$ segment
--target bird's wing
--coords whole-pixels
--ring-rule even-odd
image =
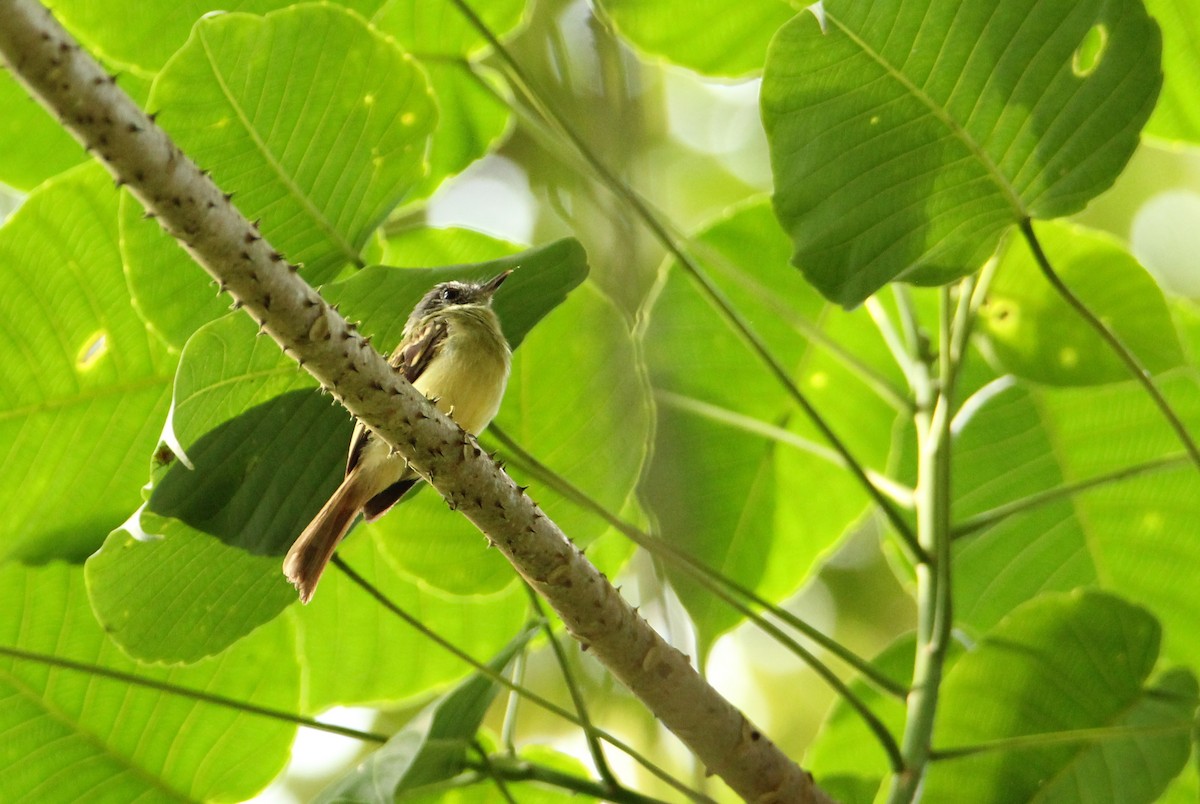
[[[426,323],[404,338],[389,361],[391,365],[401,371],[408,382],[413,383],[421,376],[436,355],[448,332],[448,326],[444,320],[434,320]],[[356,424],[350,444],[347,461],[346,474],[348,475],[357,463],[371,433],[361,422]]]

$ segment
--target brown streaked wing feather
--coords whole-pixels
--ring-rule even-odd
[[[400,343],[390,361],[391,365],[401,371],[409,383],[414,383],[426,369],[436,354],[448,331],[447,324],[441,320],[433,320],[414,331]],[[346,471],[347,475],[354,468],[371,433],[363,424],[357,423],[353,433],[348,454]]]

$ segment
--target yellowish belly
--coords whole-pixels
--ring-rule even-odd
[[[439,409],[451,416],[460,427],[472,434],[478,434],[492,421],[500,407],[509,373],[510,361],[507,346],[484,333],[482,337],[475,335],[472,327],[463,328],[458,322],[452,322],[451,328],[436,357],[414,384],[415,388],[431,399],[436,399]]]

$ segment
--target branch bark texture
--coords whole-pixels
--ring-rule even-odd
[[[296,268],[272,247],[214,183],[170,139],[36,0],[0,0],[0,54],[15,75],[140,201],[258,324],[352,413],[393,446],[454,507],[467,516],[554,608],[572,633],[717,775],[746,800],[761,803],[830,801],[805,773],[695,671],[687,657],[664,641],[583,556],[564,534],[476,443],[407,383],[365,339],[296,274]]]

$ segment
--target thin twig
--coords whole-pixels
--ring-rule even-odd
[[[1151,473],[1184,467],[1191,464],[1190,457],[1181,453],[1130,466],[1124,467],[1110,472],[1038,492],[977,514],[955,525],[952,530],[952,538],[957,539],[967,537],[1008,518],[1088,491]]]
[[[905,324],[910,351],[910,374],[915,382],[918,477],[916,489],[917,509],[917,533],[929,561],[916,566],[918,614],[917,636],[912,685],[901,748],[904,760],[903,772],[894,775],[888,798],[889,804],[905,804],[917,799],[932,752],[932,734],[939,702],[945,660],[951,643],[952,595],[950,521],[950,496],[952,393],[957,368],[953,356],[962,354],[966,333],[961,326],[956,334],[949,287],[942,287],[939,294],[938,355],[930,355],[927,342],[905,291],[897,288],[897,301]],[[964,293],[958,309],[970,304],[970,295]]]
[[[81,662],[0,645],[0,655],[16,659],[123,682],[130,685],[157,691],[303,727],[367,742],[384,743],[389,739],[386,735],[323,723],[314,719],[279,710],[257,705],[227,697],[166,682],[159,681],[89,663]]]
[[[951,761],[981,754],[1040,748],[1054,745],[1092,743],[1125,739],[1142,736],[1165,736],[1190,733],[1195,727],[1192,722],[1183,721],[1175,724],[1117,726],[1023,735],[999,739],[986,742],[935,750],[929,758],[933,761]]]
[[[1128,369],[1131,375],[1141,385],[1157,407],[1187,452],[1192,463],[1200,470],[1200,451],[1183,423],[1153,381],[1150,373],[1111,327],[1094,314],[1082,300],[1072,292],[1053,269],[1034,231],[1031,219],[1025,217],[1020,224],[1020,228],[1042,273],[1056,291],[1099,336]]]

